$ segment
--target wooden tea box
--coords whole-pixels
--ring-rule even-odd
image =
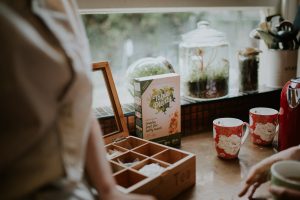
[[[180,91],[180,78],[178,74],[174,73],[169,73],[167,74],[157,75],[138,78],[134,79],[134,89],[136,132],[137,136],[141,138],[157,142],[166,145],[175,147],[180,146],[181,118]]]
[[[136,193],[153,195],[158,199],[171,199],[195,184],[195,167],[196,163],[194,154],[183,151],[167,146],[156,143],[146,140],[131,136],[129,136],[119,141],[106,145],[107,153],[107,157],[113,171],[113,175],[120,190],[125,193]],[[160,170],[158,172],[153,169],[146,171],[146,168],[151,165],[159,166]]]
[[[119,190],[125,193],[136,193],[153,195],[158,199],[166,200],[174,197],[195,184],[196,172],[196,160],[194,154],[150,141],[136,137],[130,136],[126,124],[125,118],[123,114],[108,62],[99,62],[97,63],[93,63],[93,70],[102,72],[107,88],[113,109],[115,114],[115,118],[118,131],[110,133],[104,135],[105,146],[107,153],[107,158],[110,165]],[[177,95],[175,98],[179,98]]]

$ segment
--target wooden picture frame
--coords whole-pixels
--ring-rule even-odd
[[[108,62],[94,62],[96,63],[92,63],[92,67],[93,71],[101,71],[103,75],[107,90],[110,100],[114,114],[117,126],[118,126],[118,131],[117,131],[110,133],[104,135],[104,140],[106,144],[108,144],[129,136],[128,128],[127,127],[126,122],[121,106],[118,96],[117,92],[112,75],[109,64]]]

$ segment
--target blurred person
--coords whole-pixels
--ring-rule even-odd
[[[106,159],[106,152],[98,122],[92,114],[91,104],[92,98],[92,84],[89,77],[91,70],[91,64],[88,43],[76,4],[73,0],[0,0],[0,42],[1,46],[0,61],[0,131],[0,199],[56,199],[83,199],[88,200],[97,198],[110,200],[129,199],[154,199],[149,196],[130,194],[126,195],[118,191],[109,164]],[[98,196],[93,195],[91,188],[84,180],[85,171],[93,187],[97,191]]]
[[[247,192],[250,191],[249,198],[250,199],[252,198],[257,188],[262,184],[268,181],[269,174],[271,166],[276,162],[283,160],[296,160],[300,161],[300,146],[295,146],[275,154],[267,158],[266,158],[255,165],[251,168],[247,177],[244,182],[241,190],[239,194],[239,197],[245,196]],[[272,195],[273,195],[282,199],[291,200],[299,200],[300,198],[300,191],[293,190],[288,188],[271,185],[269,189]]]

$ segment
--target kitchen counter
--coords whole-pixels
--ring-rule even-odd
[[[199,134],[187,136],[182,138],[182,144],[181,149],[196,154],[196,183],[195,187],[189,189],[178,196],[175,200],[224,200],[247,199],[247,197],[239,198],[237,195],[240,190],[242,181],[244,180],[252,166],[261,160],[275,153],[272,147],[263,147],[252,144],[249,136],[241,149],[237,160],[225,160],[218,158],[215,150],[212,132],[207,132]],[[255,199],[266,199],[270,197],[268,190],[268,182],[259,188],[254,195]]]

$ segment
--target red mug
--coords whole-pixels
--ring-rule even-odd
[[[260,107],[256,107],[258,108],[254,108],[250,109],[249,113],[249,117],[250,129],[251,139],[254,144],[263,145],[267,145],[271,144],[278,129],[278,111],[274,109],[270,108]]]
[[[247,123],[235,118],[218,118],[213,121],[213,131],[215,146],[218,156],[222,158],[229,159],[237,158],[240,149],[242,144],[244,143],[247,137],[249,132],[248,127],[248,123]],[[246,126],[246,128],[244,131],[244,126]]]

